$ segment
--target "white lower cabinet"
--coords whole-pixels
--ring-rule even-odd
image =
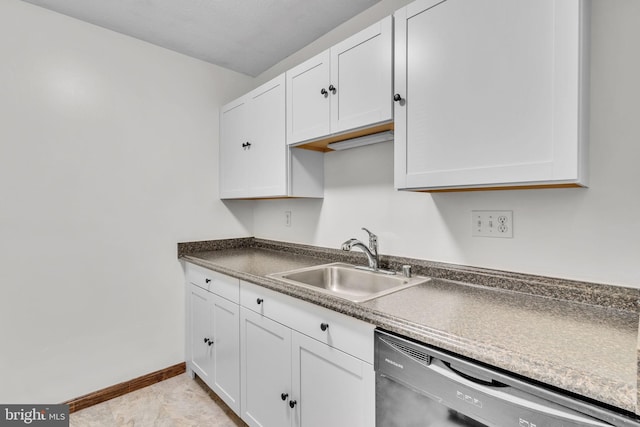
[[[300,420],[295,425],[307,427],[344,426],[373,426],[375,422],[375,373],[372,365],[328,345],[324,344],[298,332],[292,330],[292,368],[293,372],[292,391],[294,398],[298,399],[296,407],[298,411],[293,420]]]
[[[334,426],[369,427],[375,424],[375,375],[373,367],[373,325],[313,304],[246,282],[186,263],[187,288],[187,369],[191,376],[197,375],[237,414],[250,426],[269,427],[319,427]]]
[[[212,373],[212,360],[210,356],[210,346],[208,346],[208,341],[211,334],[212,294],[192,284],[187,284],[189,323],[191,327],[187,346],[190,350],[189,361],[191,372],[196,374],[208,383]]]
[[[251,426],[271,427],[294,426],[312,427],[337,426],[370,427],[375,423],[375,376],[372,364],[331,345],[352,334],[355,342],[371,341],[358,354],[370,353],[373,358],[373,326],[323,308],[241,281],[241,395],[242,419]],[[323,312],[326,316],[314,326],[324,334],[326,342],[315,339],[295,329],[298,324],[304,330],[307,316],[314,320]],[[357,322],[356,329],[345,329],[345,324]],[[300,319],[287,324],[279,323],[288,319]],[[359,339],[354,336],[363,334],[367,335]],[[336,341],[331,335],[336,330]]]
[[[289,406],[289,399],[295,399],[291,392],[291,329],[243,307],[241,307],[241,385],[242,419],[251,426],[285,426],[292,425],[291,421],[295,412]]]
[[[192,377],[196,374],[232,409],[236,412],[240,412],[240,377],[239,304],[214,293],[195,284],[188,279],[187,291],[187,369]],[[217,284],[232,288],[234,280],[237,294],[238,280],[215,274],[211,271],[211,276],[206,283],[215,289]],[[189,279],[189,270],[194,266],[189,266],[186,273]]]

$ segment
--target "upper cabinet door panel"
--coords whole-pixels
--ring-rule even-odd
[[[331,129],[332,133],[340,132],[381,122],[390,121],[392,117],[392,72],[393,50],[392,40],[393,18],[390,16],[331,48],[331,77],[330,81],[334,88],[331,94]]]
[[[449,0],[442,2],[420,1],[396,13],[396,91],[404,93],[405,103],[396,103],[396,187],[401,188],[436,188],[565,183],[584,183],[581,165],[586,137],[583,133],[584,124],[580,88],[585,83],[581,75],[582,47],[581,28],[582,2],[575,0]]]
[[[249,116],[252,120],[246,124],[250,137],[250,161],[245,172],[248,176],[252,197],[287,196],[287,149],[285,131],[285,78],[283,74],[249,94]]]
[[[329,67],[330,55],[328,50],[287,71],[287,143],[290,144],[315,138],[330,133],[330,115],[329,82],[330,71]]]
[[[435,175],[455,170],[470,170],[480,167],[489,168],[516,165],[550,163],[553,153],[552,140],[553,112],[548,106],[552,105],[553,89],[553,56],[546,54],[553,51],[553,14],[531,1],[484,0],[480,1],[450,0],[410,18],[407,24],[407,77],[411,95],[407,120],[416,124],[414,133],[409,135],[407,173],[411,175],[429,171]]]
[[[243,168],[237,166],[245,163],[246,155],[246,148],[242,145],[248,142],[249,136],[246,127],[247,101],[247,97],[243,97],[222,107],[220,113],[220,130],[219,153],[221,161],[219,161],[219,190],[221,198],[230,198],[247,196],[248,188],[248,177]]]

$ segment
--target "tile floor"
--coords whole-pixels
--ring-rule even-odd
[[[213,394],[198,377],[192,381],[186,373],[177,376],[136,391],[71,414],[70,419],[70,427],[200,427],[247,427],[215,394]]]

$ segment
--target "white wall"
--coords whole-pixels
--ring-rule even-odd
[[[0,247],[0,403],[56,403],[184,361],[184,279],[176,256],[176,242],[252,235],[252,213],[250,204],[222,204],[217,197],[217,168],[218,106],[249,89],[254,82],[249,78],[16,0],[0,0]]]
[[[256,203],[254,234],[259,237],[338,248],[341,242],[351,237],[366,238],[361,226],[366,226],[378,234],[382,253],[453,263],[636,287],[640,287],[640,189],[640,126],[638,103],[640,96],[640,25],[640,3],[636,0],[593,1],[591,68],[591,187],[587,189],[571,189],[431,194],[397,192],[393,190],[393,152],[391,143],[326,154],[325,159],[325,198],[321,201],[305,200],[267,201]],[[471,210],[514,210],[514,239],[471,238]],[[317,43],[304,49],[267,72],[264,77],[291,66],[291,58],[300,62],[336,42],[330,33]],[[340,34],[355,32],[369,22],[358,17],[339,28]],[[284,227],[284,210],[292,211],[292,227]],[[383,1],[379,8],[384,9],[390,2]]]
[[[398,9],[411,2],[413,0],[381,0],[370,8],[357,15],[311,43],[299,51],[294,53],[255,78],[256,87],[260,84],[264,83],[289,69],[322,52],[333,45],[351,36],[361,30],[392,14]]]

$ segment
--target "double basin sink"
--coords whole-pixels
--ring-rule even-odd
[[[300,286],[346,299],[356,303],[368,301],[397,291],[428,282],[430,278],[418,276],[409,277],[399,274],[363,269],[350,264],[342,263],[331,263],[284,272],[269,274],[268,277],[274,278],[290,284]]]

